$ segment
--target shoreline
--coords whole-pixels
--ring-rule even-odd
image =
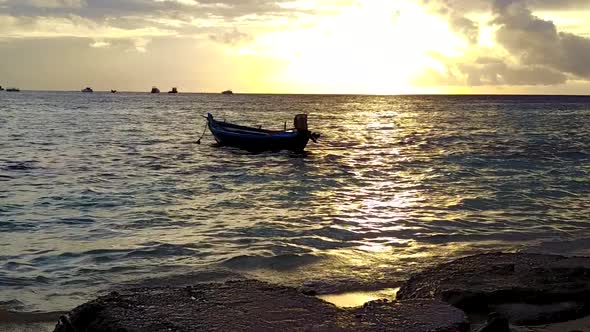
[[[64,312],[14,312],[0,309],[0,331],[7,332],[49,332],[53,331],[60,316],[66,313]]]
[[[120,289],[74,308],[57,324],[64,312],[39,312],[23,313],[0,310],[0,331],[61,331],[93,329],[103,330],[135,327],[152,331],[188,331],[194,327],[251,331],[278,328],[285,330],[302,329],[355,331],[396,330],[422,332],[434,327],[439,331],[475,332],[501,320],[505,327],[497,331],[526,332],[549,332],[590,331],[590,257],[569,257],[555,255],[491,253],[465,257],[428,268],[412,276],[398,288],[388,288],[372,291],[356,291],[317,295],[313,290],[279,285],[248,279],[200,283],[184,286],[166,284],[153,287]]]
[[[65,312],[39,313],[19,313],[0,310],[0,330],[4,332],[53,332],[57,324],[58,319]],[[576,331],[585,332],[590,331],[590,315],[582,318],[559,323],[536,325],[517,326],[513,325],[510,326],[512,332],[561,332]],[[350,293],[330,294],[317,296],[326,301],[343,308],[359,307],[368,302],[373,300],[375,292],[348,292]],[[471,322],[470,332],[475,332],[485,325],[485,317],[469,317]],[[361,303],[357,300],[364,297],[372,299]],[[352,302],[359,305],[350,306]],[[386,292],[392,290],[386,288]]]
[[[60,316],[67,312],[28,313],[26,312],[13,312],[4,310],[0,310],[0,330],[6,332],[53,332]],[[383,299],[393,301],[399,288],[387,288],[376,291],[356,291],[341,293],[316,295],[316,297],[340,308],[359,308],[372,301]],[[543,332],[590,331],[590,315],[584,317],[563,322],[548,324],[534,325],[510,326],[512,332]],[[471,323],[470,332],[475,332],[485,325],[485,317],[469,315],[469,319]]]

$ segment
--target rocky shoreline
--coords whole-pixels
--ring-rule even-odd
[[[524,326],[559,323],[590,316],[590,258],[549,255],[492,253],[466,257],[428,269],[411,277],[400,289],[396,301],[381,300],[370,302],[358,308],[340,308],[316,298],[311,291],[275,285],[253,280],[241,280],[202,284],[178,288],[171,287],[139,288],[110,293],[80,306],[60,318],[54,332],[93,331],[357,331],[449,332],[486,331],[502,332]],[[478,317],[487,317],[487,322],[478,321]]]

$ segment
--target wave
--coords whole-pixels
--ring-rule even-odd
[[[27,171],[34,170],[39,168],[38,163],[38,161],[34,160],[31,160],[27,161],[6,161],[4,166],[0,166],[0,170],[9,171]]]
[[[258,255],[243,255],[234,257],[224,261],[221,265],[228,268],[239,271],[245,271],[261,269],[280,271],[294,270],[303,266],[315,263],[322,259],[320,256],[309,254],[284,254],[286,255],[270,256],[267,257]]]

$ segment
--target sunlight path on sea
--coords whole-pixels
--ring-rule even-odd
[[[321,294],[396,288],[409,274],[437,262],[484,251],[515,250],[590,255],[588,222],[590,189],[590,97],[498,96],[339,96],[177,94],[172,95],[34,92],[24,92],[0,98],[0,307],[21,311],[68,309],[102,291],[130,282],[141,285],[186,283],[247,276],[284,284],[309,287]],[[285,152],[254,154],[215,146],[210,135],[196,143],[206,123],[201,116],[209,112],[226,121],[278,129],[300,112],[309,113],[310,129],[323,133],[318,144],[310,143],[304,156]]]

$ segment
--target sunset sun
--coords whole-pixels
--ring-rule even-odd
[[[466,43],[450,31],[446,22],[428,12],[411,1],[393,1],[378,0],[369,2],[356,2],[338,9],[338,13],[314,18],[314,20],[295,28],[283,31],[264,33],[251,42],[235,50],[237,54],[266,56],[286,63],[280,73],[281,83],[287,86],[293,91],[303,91],[311,87],[314,91],[325,92],[384,94],[417,93],[422,90],[413,85],[412,81],[418,73],[438,64],[429,55],[431,51],[443,54],[458,54]]]
[[[590,60],[582,50],[590,49],[588,26],[590,7],[587,2],[570,0],[563,4],[537,0],[478,0],[395,0],[290,0],[230,1],[159,0],[123,1],[120,5],[86,0],[40,0],[30,1],[0,0],[0,57],[4,60],[0,73],[6,84],[29,86],[35,89],[76,89],[84,83],[105,90],[109,90],[117,78],[125,90],[142,91],[153,84],[177,86],[186,91],[211,92],[232,88],[243,92],[357,94],[453,93],[583,93],[590,88]],[[43,58],[34,56],[41,47],[44,52]]]

